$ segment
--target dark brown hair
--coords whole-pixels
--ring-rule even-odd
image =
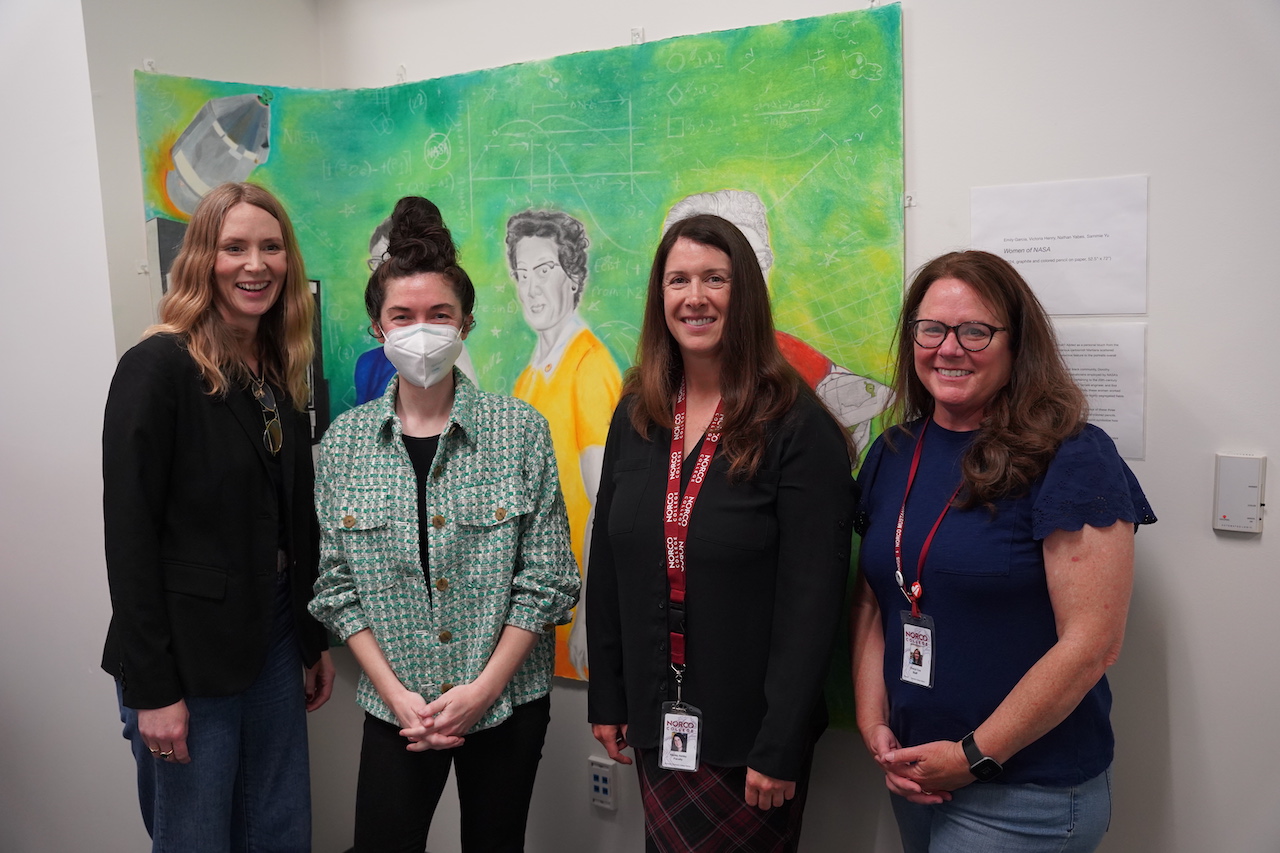
[[[399,199],[391,216],[386,257],[369,278],[365,293],[366,310],[371,320],[378,324],[389,283],[393,280],[426,273],[440,274],[448,281],[461,305],[464,319],[472,314],[475,302],[475,288],[467,273],[457,264],[457,251],[450,232],[443,222],[438,206],[426,199],[415,195]],[[470,325],[464,324],[462,331],[467,331],[475,324],[472,320]]]
[[[1008,336],[1012,365],[1009,381],[986,406],[978,434],[961,461],[965,487],[959,506],[992,505],[997,498],[1022,494],[1047,467],[1063,440],[1081,431],[1088,417],[1086,397],[1071,377],[1061,357],[1050,320],[1033,292],[1012,265],[995,255],[980,250],[949,253],[927,263],[918,270],[906,296],[896,337],[897,360],[893,384],[895,395],[888,421],[905,430],[904,424],[933,414],[934,400],[914,370],[914,342],[907,323],[914,320],[928,289],[938,280],[950,278],[968,284],[991,309]]]
[[[765,424],[785,416],[800,395],[818,399],[786,361],[777,346],[766,284],[753,248],[736,226],[719,216],[696,215],[673,224],[660,241],[651,268],[636,363],[627,374],[622,395],[635,394],[630,420],[639,434],[647,438],[653,424],[669,429],[673,426],[672,404],[684,372],[680,348],[667,327],[664,306],[663,281],[668,256],[678,239],[685,239],[723,251],[730,258],[730,298],[720,339],[720,385],[724,416],[721,445],[730,463],[730,478],[745,479],[755,475],[766,444]]]

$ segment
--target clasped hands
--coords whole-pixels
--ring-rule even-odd
[[[406,690],[389,703],[401,727],[400,734],[409,741],[407,749],[416,752],[457,748],[465,742],[464,736],[479,720],[495,700],[473,682],[452,688],[428,704],[420,694]]]
[[[901,747],[889,727],[880,724],[866,740],[868,749],[885,774],[886,787],[893,793],[917,804],[937,804],[951,800],[951,792],[972,783],[974,779],[960,743],[950,741],[936,741],[912,747]]]

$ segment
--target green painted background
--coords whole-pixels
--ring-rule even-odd
[[[584,221],[591,241],[589,275],[581,313],[623,367],[632,359],[643,289],[666,210],[686,194],[724,188],[753,190],[767,205],[775,263],[770,275],[778,327],[797,335],[855,373],[883,379],[888,342],[900,297],[903,258],[900,10],[894,6],[578,54],[380,89],[324,90],[277,88],[138,73],[135,79],[147,217],[185,218],[171,208],[163,192],[169,147],[207,99],[243,93],[271,92],[271,154],[248,178],[278,194],[294,219],[310,276],[323,282],[325,362],[334,415],[352,404],[354,359],[371,346],[362,300],[369,235],[403,194],[423,194],[438,203],[461,249],[461,259],[477,286],[477,331],[468,343],[484,388],[508,392],[533,349],[534,335],[523,322],[503,251],[506,218],[526,208],[559,208]]]
[[[590,240],[589,273],[580,313],[624,368],[632,359],[648,270],[669,206],[690,193],[729,188],[755,191],[767,206],[775,263],[769,275],[777,324],[857,374],[883,380],[904,277],[901,11],[893,6],[577,54],[379,89],[323,90],[276,88],[138,73],[135,81],[147,217],[186,218],[173,210],[163,191],[171,146],[206,100],[240,93],[271,93],[270,155],[248,178],[278,194],[293,218],[310,276],[322,281],[324,358],[334,416],[354,403],[352,372],[357,355],[373,347],[362,301],[369,236],[403,194],[423,194],[438,204],[460,247],[461,262],[477,285],[476,330],[468,341],[483,388],[507,393],[533,350],[535,336],[524,323],[504,255],[506,218],[526,208],[562,209],[585,223]],[[846,685],[832,706],[838,719],[850,720],[846,663],[837,663],[833,683]]]

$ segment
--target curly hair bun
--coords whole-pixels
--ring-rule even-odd
[[[457,250],[449,230],[444,223],[439,208],[429,200],[416,196],[409,196],[399,200],[393,212],[389,238],[388,255],[406,269],[439,269],[457,265]]]

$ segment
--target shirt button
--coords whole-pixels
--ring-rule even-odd
[[[437,464],[433,470],[433,477],[438,478],[442,476],[444,472],[444,468],[443,464]]]
[[[356,524],[356,520],[354,516],[350,515],[345,515],[342,520],[343,527],[350,529]]]
[[[555,624],[551,622],[543,623],[543,630],[548,633],[552,632],[555,628]]]
[[[436,589],[440,591],[444,591],[448,589],[449,585],[449,581],[444,578],[439,578],[435,583]]]
[[[432,525],[438,529],[442,528],[445,524],[445,518],[441,515],[435,515],[432,519]]]
[[[659,601],[658,605],[658,609],[660,610],[664,610],[666,602],[664,601]]]
[[[495,516],[496,520],[500,521],[504,520],[507,514],[506,508],[499,507],[495,512]]]
[[[453,689],[454,685],[450,682],[443,682],[440,686],[440,692],[443,693],[447,692],[452,689]]]
[[[443,643],[447,643],[451,642],[452,638],[452,634],[449,630],[444,630],[439,633],[439,640]]]

